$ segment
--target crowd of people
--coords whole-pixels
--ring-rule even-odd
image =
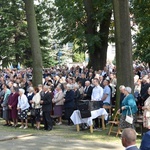
[[[90,100],[93,104],[94,109],[99,109],[102,101],[103,105],[110,106],[115,104],[116,87],[117,85],[116,70],[115,66],[105,66],[103,70],[99,70],[95,71],[91,68],[89,69],[85,67],[81,68],[78,66],[69,68],[65,66],[58,67],[54,67],[43,69],[43,83],[37,87],[33,87],[32,82],[32,68],[18,70],[16,69],[5,69],[0,72],[0,93],[1,103],[3,118],[6,121],[4,125],[18,127],[18,118],[21,122],[20,128],[28,129],[28,117],[30,114],[31,121],[35,122],[37,131],[40,129],[41,115],[43,120],[44,125],[44,129],[50,131],[53,127],[53,120],[51,115],[57,116],[58,119],[56,123],[58,125],[62,125],[62,120],[63,114],[69,126],[72,123],[70,117],[74,110],[77,109],[80,102],[80,100]],[[130,109],[135,121],[137,112],[140,113],[144,110],[144,118],[149,117],[149,100],[147,100],[149,96],[148,90],[150,86],[150,73],[148,69],[147,70],[140,66],[134,66],[134,78],[135,88],[126,87],[123,85],[120,86],[120,90],[121,94],[120,99],[120,113],[121,111],[120,128],[122,129],[130,127],[134,129],[134,124],[130,124],[125,121],[125,117],[128,111],[130,116]],[[144,119],[144,127],[150,128],[150,123],[149,119]],[[100,126],[98,117],[95,120],[94,128],[99,128]],[[133,89],[134,94],[135,95],[131,94]],[[107,119],[106,123],[109,121]]]

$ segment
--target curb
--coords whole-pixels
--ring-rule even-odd
[[[16,139],[18,139],[26,137],[33,136],[33,134],[24,134],[26,135],[21,135],[7,138],[1,139],[0,138],[0,142],[5,141]]]

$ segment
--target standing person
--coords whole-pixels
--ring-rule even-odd
[[[29,105],[30,106],[28,102],[28,100],[25,94],[24,95],[25,91],[24,89],[19,89],[19,94],[17,108],[19,116],[19,117],[21,120],[21,126],[18,128],[22,128],[27,129],[28,127],[27,113],[29,109]],[[25,127],[24,124],[24,119],[25,121]]]
[[[43,86],[42,84],[39,84],[38,87],[41,98],[42,99],[44,95]]]
[[[144,91],[148,91],[149,86],[150,88],[150,83],[148,83],[147,76],[146,76],[142,78],[141,89],[140,94],[139,105],[142,106],[143,106],[143,105],[145,101],[149,96],[147,92]]]
[[[71,85],[69,84],[66,85],[66,89],[67,91],[66,92],[64,105],[65,111],[65,117],[68,121],[68,125],[72,124],[71,123],[71,121],[70,117],[72,114],[74,110],[74,92],[71,88]]]
[[[26,95],[28,100],[29,106],[30,104],[29,111],[31,111],[32,107],[32,106],[30,102],[33,98],[34,94],[34,88],[31,86],[27,89],[28,93]],[[34,127],[35,118],[36,117],[31,114],[30,119],[32,127]]]
[[[57,125],[61,125],[62,123],[62,113],[64,102],[64,93],[63,93],[61,84],[58,84],[56,88],[56,92],[57,90],[56,95],[55,93],[53,100],[52,98],[52,102],[56,105],[54,105],[54,115],[57,116],[58,116],[58,121]]]
[[[85,73],[81,73],[81,77],[79,81],[80,81],[82,86],[85,87],[85,81],[87,80],[86,77]]]
[[[3,84],[3,86],[2,86],[5,93],[4,96],[3,101],[1,105],[3,109],[3,119],[7,122],[3,125],[6,126],[11,126],[9,115],[8,101],[9,96],[11,93],[12,92],[8,89],[7,84]]]
[[[41,106],[40,105],[41,97],[39,91],[40,90],[36,87],[35,86],[33,93],[34,91],[34,95],[31,101],[30,102],[32,106],[33,109],[35,109],[35,114],[36,128],[38,131],[40,128],[40,112]]]
[[[100,99],[102,100],[104,105],[110,106],[111,104],[111,90],[109,86],[109,81],[108,80],[104,80],[103,82],[104,88],[103,93],[103,97]]]
[[[86,81],[85,84],[84,92],[83,96],[83,100],[91,100],[91,98],[93,87],[89,84],[91,84],[90,81]]]
[[[91,101],[93,104],[92,105],[92,109],[99,109],[100,107],[101,100],[103,95],[103,89],[99,84],[99,80],[96,78],[94,78],[93,81],[94,88],[93,88],[91,97]],[[95,120],[95,129],[99,127],[99,121],[97,117]]]
[[[144,106],[141,108],[144,110],[143,115],[143,127],[150,129],[150,89],[149,87],[148,92],[149,96],[144,103]]]
[[[134,128],[134,123],[136,120],[136,114],[138,109],[137,108],[137,107],[134,97],[131,93],[131,91],[132,91],[130,87],[126,87],[124,92],[125,96],[125,97],[122,102],[121,108],[122,112],[120,120],[120,129],[129,128]],[[131,115],[132,112],[133,120],[133,124],[129,124],[129,123],[125,121],[126,117],[126,115],[132,116]]]
[[[10,118],[11,118],[13,122],[13,126],[16,127],[18,124],[18,113],[17,109],[18,99],[19,94],[18,93],[18,88],[16,87],[11,87],[10,91],[11,89],[11,94],[10,94],[8,102],[8,106],[10,111]]]
[[[131,128],[127,128],[123,130],[121,137],[122,144],[125,148],[125,150],[139,150],[135,144],[136,144],[136,138],[137,138],[135,130]]]
[[[103,94],[103,98],[102,96],[101,101],[103,101],[103,105],[107,106],[111,106],[111,93],[112,95],[111,88],[109,86],[109,81],[105,79],[103,82],[104,87]],[[108,111],[110,110],[109,109],[107,109],[105,110],[109,113],[112,113]],[[106,123],[108,123],[109,117],[108,118],[105,122]]]
[[[99,84],[99,80],[96,78],[94,78],[93,81],[94,88],[93,88],[91,97],[91,101],[94,103],[95,103],[94,109],[99,109],[100,107],[100,102],[102,98],[103,94],[103,89]]]
[[[28,89],[27,97],[28,101],[28,102],[30,105],[30,110],[32,108],[30,102],[32,99],[34,95],[34,89],[31,85]]]
[[[52,119],[50,115],[50,113],[52,110],[52,96],[50,92],[49,91],[49,87],[46,85],[43,86],[44,96],[43,95],[42,100],[40,102],[42,106],[43,116],[44,126],[44,130],[50,131],[50,129],[51,131],[53,126],[52,123]]]
[[[75,108],[73,109],[77,109],[78,107],[79,102],[81,98],[80,91],[79,90],[79,86],[80,85],[76,84],[74,86],[74,98]]]
[[[120,85],[119,87],[120,93],[120,104],[119,108],[121,109],[119,109],[121,114],[122,111],[121,108],[122,102],[125,97],[124,90],[125,92],[125,86],[124,85]]]

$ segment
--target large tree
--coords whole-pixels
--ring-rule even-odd
[[[26,67],[32,67],[31,48],[29,41],[29,38],[27,29],[27,25],[26,16],[24,8],[24,4],[23,0],[6,0],[4,1],[0,1],[0,50],[0,54],[2,62],[2,67],[7,67],[11,62],[15,68],[18,63],[18,61],[22,65]],[[47,1],[43,1],[38,4],[35,5],[36,16],[38,29],[39,33],[41,48],[42,52],[43,64],[44,67],[48,67],[51,63],[53,59],[54,58],[50,57],[51,45],[50,29],[49,25],[51,20],[50,21],[50,16],[51,16],[50,12],[51,7],[49,7],[49,3]]]
[[[132,48],[131,33],[130,18],[129,9],[129,5],[128,0],[113,0],[114,13],[115,23],[115,32],[116,50],[116,58],[117,76],[117,83],[118,87],[120,85],[130,86],[132,89],[133,87],[133,69],[132,52]],[[117,104],[117,108],[119,108],[119,101],[117,101],[116,106]],[[119,98],[117,95],[117,99]],[[118,93],[117,93],[118,95],[120,94]],[[118,89],[117,91],[119,91]]]
[[[69,42],[74,42],[74,44],[78,45],[78,51],[82,51],[83,52],[88,50],[89,56],[89,62],[88,66],[90,67],[92,66],[94,70],[103,69],[103,68],[106,64],[106,58],[108,42],[109,29],[112,10],[111,4],[112,4],[110,0],[101,1],[95,0],[96,1],[88,0],[62,0],[57,0],[53,3],[56,8],[55,15],[55,21],[54,25],[57,26],[57,33],[55,37],[65,43]]]
[[[35,15],[34,4],[33,0],[24,0],[25,4],[26,15],[28,27],[29,36],[29,40],[31,45],[32,56],[33,62],[33,83],[36,87],[37,85],[42,83],[42,56],[40,47],[40,43],[39,38],[37,26]]]
[[[18,63],[19,62],[23,64],[24,64],[23,58],[24,58],[27,53],[26,52],[26,51],[29,47],[29,43],[27,39],[28,39],[27,28],[25,18],[25,14],[23,8],[23,1],[21,0],[6,0],[4,1],[0,1],[0,44],[0,49],[1,59],[3,62],[3,66],[5,66],[5,68],[8,64],[8,62],[10,62],[14,65],[17,65]]]
[[[131,1],[131,8],[132,12],[134,15],[133,21],[136,26],[137,28],[138,26],[137,32],[134,37],[135,43],[135,49],[134,54],[135,58],[139,59],[140,60],[149,64],[150,67],[150,1],[148,0],[133,0],[135,1]]]

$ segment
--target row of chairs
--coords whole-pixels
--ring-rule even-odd
[[[110,127],[109,128],[108,135],[112,134],[110,133],[115,133],[117,137],[119,135],[121,131],[120,130],[119,126],[120,120],[119,122],[120,118],[120,113],[117,111],[114,116],[113,120],[109,121]],[[141,115],[137,115],[137,120],[136,118],[135,126],[138,127],[136,126],[140,127],[140,132],[142,136],[143,134],[143,116]]]

